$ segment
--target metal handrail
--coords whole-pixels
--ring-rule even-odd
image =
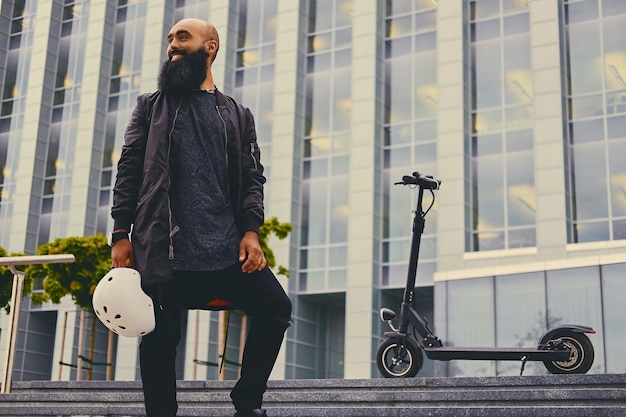
[[[57,255],[12,256],[10,257],[0,257],[0,266],[7,266],[14,275],[12,291],[11,306],[9,316],[9,331],[7,351],[4,370],[4,375],[0,389],[0,393],[10,393],[11,388],[16,344],[17,340],[18,327],[24,281],[24,273],[15,268],[19,265],[42,264],[69,263],[73,263],[75,259],[74,255],[68,254],[59,254]]]

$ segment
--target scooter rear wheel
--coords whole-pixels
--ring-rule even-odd
[[[382,342],[378,349],[376,357],[377,366],[381,374],[387,378],[407,378],[416,376],[423,364],[423,355],[421,349],[409,343],[403,343],[393,338],[388,338]]]
[[[594,360],[594,351],[592,343],[587,336],[581,333],[567,331],[558,333],[554,336],[552,340],[560,340],[570,351],[570,358],[565,361],[544,361],[544,365],[551,374],[585,374],[591,367]]]

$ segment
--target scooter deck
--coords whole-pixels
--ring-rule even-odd
[[[523,360],[532,361],[566,361],[570,359],[570,350],[540,350],[533,348],[496,348],[476,347],[472,348],[462,347],[440,347],[430,348],[428,347],[423,349],[427,357],[434,360],[453,360],[457,359],[468,360],[514,360],[519,361]]]

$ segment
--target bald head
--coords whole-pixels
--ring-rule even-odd
[[[168,35],[168,58],[171,60],[176,60],[176,50],[188,50],[189,47],[196,49],[203,47],[210,57],[211,62],[213,62],[219,48],[219,35],[214,25],[207,21],[195,18],[187,18],[179,21],[172,27]]]

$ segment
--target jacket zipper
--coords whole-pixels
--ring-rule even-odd
[[[217,112],[222,123],[224,127],[225,141],[226,161],[227,169],[228,169],[229,162],[228,147],[227,149],[228,141],[228,137],[226,127],[226,123],[220,112],[219,106],[216,106]],[[257,161],[254,155],[256,148],[256,147],[254,142],[250,142],[250,155],[252,159],[255,169],[258,169],[258,166]]]
[[[250,154],[255,167],[255,169],[259,170],[258,169],[257,161],[254,154],[255,152],[256,147],[254,142],[251,142],[250,145]]]
[[[172,143],[172,137],[175,126],[180,109],[182,105],[182,98],[181,98],[175,112],[174,118],[172,122],[172,126],[169,133],[168,138],[167,163],[167,175],[168,179],[167,194],[168,218],[169,228],[170,231],[169,236],[169,244],[168,259],[173,261],[174,257],[174,253],[173,236],[180,230],[180,226],[172,226],[172,215],[170,193],[171,182],[170,169],[170,158]]]
[[[169,253],[168,257],[170,260],[174,259],[174,254],[173,237],[180,229],[180,227],[175,225],[169,235],[170,242],[169,247]]]
[[[228,179],[229,164],[228,143],[228,139],[227,128],[226,123],[220,111],[220,106],[216,104],[216,109],[218,116],[220,119],[223,125],[224,131],[224,147],[226,167],[226,176]],[[230,193],[230,183],[227,179],[226,184],[227,188],[229,195]]]

